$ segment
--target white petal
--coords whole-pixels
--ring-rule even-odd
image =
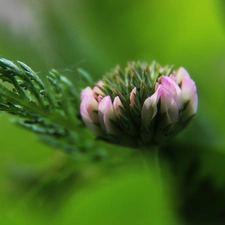
[[[87,114],[95,123],[97,118],[96,115],[97,115],[96,111],[98,107],[98,103],[97,102],[93,96],[86,96],[85,98],[84,96],[81,102],[80,109],[81,115]]]
[[[114,125],[111,121],[112,120],[116,120],[115,114],[114,113],[112,101],[110,96],[105,96],[99,104],[98,111],[99,121],[102,129],[106,132],[110,134],[112,134],[119,135],[118,131]]]
[[[83,120],[85,124],[91,131],[93,133],[96,135],[100,135],[102,132],[100,128],[96,125],[99,121],[98,122],[98,117],[96,111],[98,107],[98,103],[96,101],[93,96],[85,96],[87,97],[83,97],[80,107],[80,113]]]
[[[149,125],[151,121],[155,116],[157,112],[157,106],[159,98],[158,91],[156,91],[156,92],[145,100],[142,109],[141,114],[142,122],[146,129],[148,130]]]
[[[188,102],[189,102],[187,108],[189,116],[190,116],[194,115],[197,111],[198,101],[197,91],[195,83],[192,79],[186,76],[182,78],[182,81],[181,88],[183,100],[185,103]]]
[[[113,107],[115,116],[118,118],[120,117],[120,111],[121,111],[120,107],[122,107],[122,104],[120,98],[117,96],[116,96],[113,102]]]
[[[179,85],[180,84],[183,78],[183,77],[188,76],[186,77],[190,77],[186,69],[182,67],[180,67],[176,73],[176,81]]]

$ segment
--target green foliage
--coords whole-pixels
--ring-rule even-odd
[[[1,58],[0,61],[0,77],[1,81],[0,88],[0,110],[21,117],[15,122],[19,125],[38,134],[42,140],[49,143],[54,146],[62,148],[68,151],[77,150],[85,150],[85,145],[84,138],[78,134],[77,130],[81,127],[81,122],[79,119],[79,96],[81,85],[81,81],[78,87],[72,84],[66,77],[61,75],[58,71],[52,69],[46,77],[45,83],[43,82],[33,70],[25,64],[19,61],[15,64],[7,59]],[[91,79],[79,68],[80,73],[84,74],[85,79]]]

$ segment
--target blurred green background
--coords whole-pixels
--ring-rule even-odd
[[[199,102],[198,113],[191,125],[166,147],[162,149],[163,179],[163,192],[160,188],[162,184],[155,179],[156,173],[154,166],[146,172],[141,159],[138,155],[135,160],[130,156],[134,150],[99,143],[102,149],[108,149],[115,159],[112,167],[106,169],[104,163],[97,166],[85,161],[72,167],[78,175],[73,175],[78,181],[70,183],[67,179],[69,175],[60,175],[61,168],[46,178],[52,184],[45,187],[45,180],[41,185],[32,181],[34,174],[44,173],[45,169],[56,167],[64,160],[71,162],[66,156],[39,142],[34,135],[15,126],[9,122],[12,116],[0,113],[0,167],[0,220],[4,224],[108,224],[220,224],[224,224],[225,206],[225,138],[224,102],[225,98],[225,41],[224,4],[218,0],[181,1],[177,0],[140,1],[134,0],[117,0],[113,1],[93,0],[39,0],[0,0],[0,56],[10,59],[22,61],[44,76],[51,67],[61,70],[75,83],[77,74],[72,71],[78,65],[86,70],[96,80],[117,64],[124,66],[130,60],[157,61],[163,65],[172,64],[176,67],[184,66],[196,82],[198,88]],[[71,69],[70,73],[65,71]]]

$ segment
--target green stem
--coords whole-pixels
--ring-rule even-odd
[[[154,159],[156,171],[157,177],[158,175],[160,189],[162,190],[162,178],[161,169],[160,162],[159,151],[159,147],[156,147],[154,150]]]
[[[151,146],[150,148],[142,147],[141,151],[144,162],[145,167],[149,174],[151,167],[155,168],[156,173],[158,180],[160,189],[162,190],[162,178],[160,162],[159,151],[159,146]],[[154,167],[151,164],[153,161]]]

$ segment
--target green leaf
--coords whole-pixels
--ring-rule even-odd
[[[85,79],[81,77],[77,80],[79,85],[75,85],[64,76],[54,69],[52,69],[46,77],[47,82],[43,82],[40,78],[38,74],[34,72],[31,68],[22,62],[18,61],[16,64],[9,60],[0,57],[0,110],[14,115],[20,118],[14,120],[15,123],[37,134],[41,140],[55,147],[63,149],[67,151],[84,150],[86,146],[90,147],[90,142],[85,141],[86,137],[85,130],[80,129],[82,124],[79,117],[80,91],[79,82],[85,82],[85,80],[91,80],[90,76],[81,69],[79,69],[84,75]]]

